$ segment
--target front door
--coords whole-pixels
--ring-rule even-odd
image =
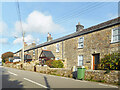
[[[93,70],[97,70],[98,68],[99,61],[100,55],[101,54],[93,54]]]

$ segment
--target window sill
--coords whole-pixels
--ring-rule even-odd
[[[117,42],[111,42],[110,44],[120,43],[120,41],[115,41]]]
[[[84,49],[79,47],[78,47],[78,49]]]

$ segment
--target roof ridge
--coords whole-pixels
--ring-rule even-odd
[[[116,18],[109,20],[106,21],[96,25],[90,27],[82,30],[82,31],[75,32],[68,35],[66,35],[62,37],[52,40],[51,41],[42,43],[36,46],[26,50],[24,51],[28,51],[32,49],[39,48],[39,47],[44,46],[57,42],[62,41],[66,39],[68,39],[72,37],[78,36],[79,35],[84,34],[88,32],[97,30],[98,29],[104,28],[108,26],[114,25],[115,24],[120,23],[120,17],[116,17]],[[19,49],[19,51],[20,51],[20,50]]]

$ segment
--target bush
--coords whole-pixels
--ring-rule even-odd
[[[58,60],[54,60],[52,64],[53,68],[63,68],[64,65],[63,65],[62,61]]]
[[[52,68],[52,66],[53,60],[49,60],[44,63],[51,68]]]
[[[47,60],[45,64],[51,68],[63,68],[64,65],[61,60],[48,60],[48,62]]]
[[[106,55],[105,56],[105,57],[101,59],[101,61],[99,65],[99,69],[106,70],[120,70],[120,52],[116,52],[118,53],[114,53]]]

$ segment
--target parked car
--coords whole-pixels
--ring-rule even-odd
[[[21,60],[21,58],[16,56],[14,57],[13,58],[13,62],[20,62]]]

